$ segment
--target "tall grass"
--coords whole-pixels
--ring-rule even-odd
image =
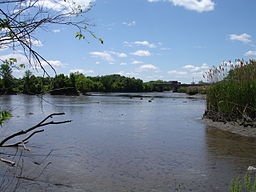
[[[255,192],[256,190],[256,180],[255,176],[251,176],[247,174],[243,177],[238,177],[234,179],[231,181],[229,191],[232,192]]]
[[[215,83],[208,89],[207,94],[207,109],[206,114],[218,114],[225,118],[228,122],[229,121],[235,120],[247,117],[245,118],[256,119],[256,60],[251,60],[248,62],[241,62],[239,66],[238,65],[233,69],[229,71],[227,75],[222,81]]]

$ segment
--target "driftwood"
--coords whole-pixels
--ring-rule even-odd
[[[23,150],[31,151],[25,145],[31,137],[38,133],[42,132],[45,130],[43,129],[35,130],[41,127],[48,126],[46,125],[62,124],[71,122],[71,120],[59,121],[49,121],[49,119],[54,117],[55,116],[65,115],[65,113],[54,113],[49,115],[40,122],[32,127],[25,130],[22,130],[14,133],[10,135],[3,139],[0,143],[0,147],[16,147],[21,146],[25,149]],[[29,134],[29,135],[20,141],[11,144],[7,144],[8,141],[22,135],[27,135],[25,134]],[[0,161],[7,163],[13,166],[15,165],[15,162],[5,159],[0,157]]]

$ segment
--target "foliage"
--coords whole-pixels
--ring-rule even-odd
[[[11,117],[11,113],[7,111],[0,111],[0,125],[1,127],[4,123],[5,121],[6,123],[6,119],[7,120]]]
[[[229,75],[230,71],[234,71],[234,70],[242,67],[247,64],[247,63],[242,60],[238,59],[234,61],[236,62],[228,61],[222,62],[218,67],[214,66],[206,72],[203,76],[207,81],[209,83],[215,83],[223,80]]]
[[[248,62],[244,63],[238,67],[235,68],[230,71],[227,76],[224,80],[216,83],[209,88],[207,92],[207,113],[218,113],[225,117],[227,121],[229,121],[246,118],[247,119],[255,119],[256,117],[256,67],[256,61],[251,60]]]
[[[14,78],[11,79],[12,89],[14,91],[17,93],[32,94],[38,94],[45,93],[49,92],[53,94],[69,94],[69,92],[73,92],[74,96],[78,94],[78,92],[85,94],[88,92],[147,92],[156,91],[155,84],[160,82],[158,81],[144,82],[140,79],[133,78],[122,76],[117,74],[101,76],[93,77],[87,77],[83,74],[78,72],[72,73],[68,76],[69,75],[60,74],[53,77],[45,77],[35,76],[30,70],[26,70],[23,77],[18,79]],[[0,93],[4,93],[5,88],[2,82],[4,78],[0,78]]]
[[[7,60],[3,62],[4,63],[0,65],[0,76],[2,79],[2,91],[6,93],[10,93],[12,88],[13,82],[12,69],[10,65],[11,65]]]
[[[195,86],[191,85],[193,86],[184,87],[180,87],[178,90],[178,92],[183,93],[185,93],[190,95],[199,94],[197,93],[202,94],[206,94],[207,90],[209,87],[209,85],[205,84],[206,85]]]
[[[232,180],[230,184],[230,188],[229,191],[232,192],[255,192],[256,190],[256,178],[251,176],[247,174],[243,177],[238,177]]]

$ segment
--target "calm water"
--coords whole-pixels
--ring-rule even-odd
[[[13,160],[19,165],[15,168],[11,167],[0,161],[0,191],[43,191],[120,192],[156,192],[189,191],[203,192],[208,191],[228,191],[228,185],[231,179],[239,175],[245,174],[248,166],[256,164],[256,145],[254,140],[240,137],[208,127],[200,121],[205,108],[205,100],[186,98],[183,94],[163,93],[150,93],[140,97],[118,96],[114,94],[75,97],[55,96],[46,96],[42,98],[35,96],[0,96],[0,103],[1,109],[12,109],[13,118],[6,123],[1,129],[1,136],[7,135],[13,131],[28,128],[37,123],[49,114],[55,112],[66,112],[65,117],[57,117],[53,120],[74,120],[68,124],[46,126],[44,132],[34,136],[26,146],[32,150],[30,152],[22,150],[10,149],[0,149],[0,156]]]

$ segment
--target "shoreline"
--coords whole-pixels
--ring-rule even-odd
[[[202,122],[210,127],[212,127],[216,128],[220,130],[226,131],[240,136],[247,137],[251,137],[256,138],[256,128],[248,126],[247,127],[240,125],[236,122],[226,122],[228,123],[213,121],[212,120],[207,118],[203,118],[202,121]]]

